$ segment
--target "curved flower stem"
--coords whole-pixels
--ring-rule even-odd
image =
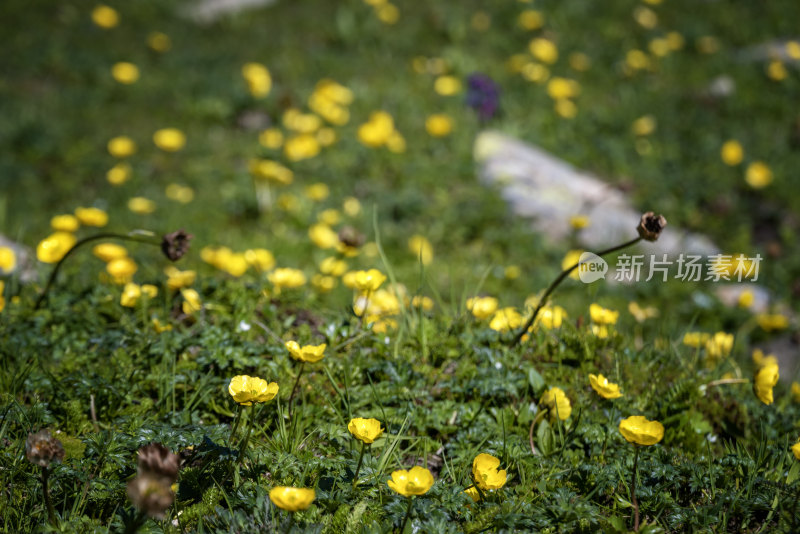
[[[734,384],[749,383],[750,381],[749,379],[735,378],[728,379],[721,379],[710,382],[706,384],[706,387],[710,387],[729,384]]]
[[[235,417],[234,424],[230,434],[227,442],[227,446],[230,447],[234,436],[240,424],[242,412],[242,404],[237,404],[237,411]]]
[[[43,291],[37,300],[34,307],[35,310],[39,308],[45,299],[51,287],[54,283],[58,273],[62,265],[73,252],[83,245],[90,242],[102,239],[107,239],[111,238],[116,239],[160,246],[160,241],[156,241],[133,235],[107,232],[86,237],[76,242],[64,255],[55,266],[48,279]]]
[[[288,415],[291,419],[292,411],[292,402],[299,384],[300,379],[304,370],[305,362],[301,362],[300,367],[298,374],[287,403],[288,408],[287,409]]]
[[[353,481],[353,489],[357,486],[358,477],[362,463],[365,451],[366,445],[362,440],[361,445],[361,449]]]
[[[48,483],[49,477],[49,468],[45,465],[42,469],[42,483],[43,495],[48,515],[48,520],[54,527],[58,528],[58,524],[54,508],[50,496]]]
[[[540,421],[546,412],[545,410],[540,410],[536,417],[532,422],[530,426],[529,433],[529,442],[532,454],[536,455],[540,454],[536,451],[534,444],[533,435],[534,428],[536,424]]]
[[[566,277],[574,270],[581,265],[580,261],[565,270],[549,285],[530,317],[520,329],[508,346],[513,347],[517,345],[528,330],[533,324],[539,313],[546,303],[548,298]],[[635,244],[642,240],[642,236],[631,240],[616,246],[594,253],[597,256],[602,257]]]
[[[409,500],[406,513],[403,521],[400,528],[399,533],[402,534],[405,528],[411,513],[412,508],[414,500],[414,496],[408,498]]]
[[[634,532],[638,532],[639,528],[639,507],[638,502],[636,496],[636,483],[638,466],[639,446],[634,444],[635,454],[631,487],[632,502],[634,510]]]

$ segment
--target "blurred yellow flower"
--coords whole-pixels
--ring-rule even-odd
[[[641,27],[648,29],[653,29],[658,23],[658,15],[652,10],[644,6],[635,7],[633,14],[634,19]]]
[[[647,69],[650,65],[650,60],[646,53],[638,49],[634,49],[629,51],[626,53],[625,62],[628,68],[635,70],[640,70]]]
[[[391,480],[387,481],[388,486],[396,492],[406,497],[417,496],[425,494],[431,488],[434,483],[433,476],[429,470],[420,466],[415,466],[408,470],[397,470],[391,473]]]
[[[369,293],[376,291],[383,283],[386,279],[386,276],[378,270],[373,268],[374,269],[356,271],[354,278],[355,288],[362,292]]]
[[[140,74],[139,68],[134,64],[130,62],[116,62],[111,69],[112,78],[119,83],[129,85],[138,81]]]
[[[326,199],[330,194],[330,190],[327,184],[321,182],[317,182],[307,186],[304,189],[304,195],[311,200],[316,201],[321,201]]]
[[[75,209],[75,215],[81,225],[96,227],[102,227],[106,225],[108,221],[108,216],[105,211],[94,207],[80,207]]]
[[[194,191],[191,187],[182,185],[175,183],[171,183],[166,186],[165,195],[171,200],[184,204],[190,203],[194,198]]]
[[[705,342],[705,346],[707,358],[713,362],[729,355],[732,349],[734,341],[734,337],[733,334],[722,332],[717,332]]]
[[[390,136],[386,143],[387,148],[394,153],[404,153],[406,149],[406,142],[404,137],[398,132],[394,131]]]
[[[796,60],[800,60],[800,42],[796,41],[788,41],[785,45],[785,51],[787,56],[792,59]]]
[[[284,344],[294,360],[311,363],[317,362],[324,358],[324,352],[327,346],[326,344],[314,345],[306,345],[301,347],[296,341],[290,340]]]
[[[340,242],[338,235],[330,226],[322,223],[318,223],[310,226],[308,234],[313,243],[318,247],[322,249],[326,249],[335,248]]]
[[[766,313],[761,313],[756,316],[756,321],[760,328],[768,332],[786,329],[789,325],[789,320],[787,316],[779,313],[772,314]]]
[[[325,275],[340,276],[344,274],[347,270],[347,263],[343,260],[339,259],[334,256],[331,256],[324,259],[320,264],[320,272]]]
[[[773,180],[773,174],[770,168],[763,162],[759,161],[755,161],[748,166],[746,170],[745,180],[750,187],[757,189],[763,188],[769,185]]]
[[[276,161],[263,159],[254,159],[250,161],[249,169],[255,178],[283,185],[288,185],[292,183],[294,176],[293,172],[289,169]]]
[[[529,52],[538,60],[547,64],[552,64],[556,62],[558,58],[558,50],[555,44],[546,38],[538,37],[531,40],[529,44]]]
[[[648,319],[658,317],[660,313],[658,309],[654,307],[648,307],[642,308],[636,301],[631,301],[628,306],[628,311],[634,318],[637,322],[641,323]]]
[[[580,94],[580,85],[574,80],[555,76],[548,81],[547,88],[548,95],[555,100],[574,98]]]
[[[588,70],[591,66],[591,61],[588,55],[584,53],[580,52],[574,52],[569,55],[568,60],[570,67],[574,70],[579,72],[583,72]]]
[[[557,387],[551,387],[542,395],[540,402],[541,408],[549,411],[550,420],[554,421],[559,419],[563,421],[569,418],[572,410],[570,401],[563,390]]]
[[[107,263],[116,259],[127,257],[127,251],[124,246],[113,243],[101,243],[94,246],[92,250],[93,254],[98,258]]]
[[[291,289],[303,286],[307,280],[303,272],[297,269],[291,268],[278,268],[267,275],[268,281],[279,291],[282,289]]]
[[[682,49],[684,45],[685,41],[682,35],[678,32],[672,31],[667,34],[666,39],[669,46],[671,50],[676,51]]]
[[[70,214],[64,214],[62,215],[57,215],[51,218],[50,225],[53,230],[63,232],[74,232],[79,228],[80,224],[78,218]]]
[[[791,450],[793,454],[797,460],[800,460],[800,437],[797,442],[793,445],[792,444]]]
[[[618,319],[619,312],[604,308],[596,303],[592,303],[590,306],[590,316],[593,323],[600,325],[615,325]]]
[[[648,47],[649,51],[656,57],[664,57],[668,55],[671,50],[670,44],[666,38],[654,38],[649,42]]]
[[[133,276],[138,269],[138,267],[133,259],[126,256],[109,261],[106,265],[106,270],[116,284],[122,285],[131,281]]]
[[[394,131],[394,123],[391,115],[384,111],[376,111],[370,114],[369,121],[359,126],[358,131],[358,137],[360,142],[369,147],[379,147],[386,144]]]
[[[637,416],[629,417],[620,421],[619,428],[620,432],[627,441],[639,445],[652,445],[662,440],[664,435],[664,427],[660,422],[647,420],[644,416]]]
[[[380,422],[376,419],[372,418],[352,418],[348,425],[349,432],[356,438],[366,444],[372,444],[383,432]]]
[[[779,368],[777,363],[771,362],[757,370],[754,378],[753,387],[754,395],[763,403],[769,405],[773,403],[773,388],[777,385],[779,378]]]
[[[475,12],[472,16],[470,20],[470,24],[473,29],[477,31],[482,32],[486,31],[490,28],[491,24],[491,18],[490,14],[484,11],[480,10]]]
[[[187,270],[183,271],[172,265],[169,265],[164,268],[164,272],[167,276],[167,280],[166,283],[169,290],[177,290],[191,286],[196,281],[196,271],[192,270]]]
[[[609,337],[609,331],[608,326],[602,325],[592,324],[590,330],[594,336],[600,339],[605,339]]]
[[[585,252],[582,250],[569,250],[562,261],[561,266],[562,270],[568,269],[575,265],[580,261],[580,257]],[[569,277],[578,280],[579,278],[579,269],[577,268],[570,273]]]
[[[400,11],[394,4],[387,2],[376,6],[375,11],[376,15],[380,21],[386,24],[391,25],[395,24],[399,19]]]
[[[563,118],[569,119],[573,118],[577,115],[578,111],[577,105],[573,101],[566,99],[559,99],[554,102],[554,107],[556,114]]]
[[[156,131],[153,135],[153,141],[156,146],[162,150],[169,152],[175,152],[180,150],[185,146],[186,140],[185,134],[180,130],[176,128],[164,128]]]
[[[241,70],[243,76],[247,84],[249,91],[254,98],[262,98],[268,95],[272,86],[272,80],[268,69],[263,64],[252,62],[244,64]]]
[[[5,289],[5,282],[1,280],[0,281],[0,312],[2,312],[5,307],[6,302],[5,298],[3,294]]]
[[[260,272],[265,272],[271,270],[275,265],[275,259],[273,254],[269,250],[261,248],[249,249],[244,252],[244,257],[248,264]]]
[[[161,32],[156,31],[149,34],[147,38],[147,44],[150,49],[156,52],[160,53],[164,53],[170,49],[172,44],[169,36]]]
[[[467,494],[474,502],[479,502],[480,500],[480,494],[476,487],[473,485],[466,489],[463,493]]]
[[[282,146],[284,138],[283,132],[278,128],[270,128],[262,131],[259,135],[259,142],[263,147],[271,149],[276,149]]]
[[[120,185],[129,180],[132,174],[132,169],[129,163],[123,162],[116,164],[116,165],[107,171],[106,176],[108,182],[113,185]]]
[[[466,302],[466,306],[469,311],[471,311],[474,317],[481,320],[489,318],[497,309],[499,304],[497,299],[493,297],[488,296],[486,297],[479,297],[469,298]]]
[[[704,54],[714,54],[719,50],[720,46],[719,41],[715,37],[711,36],[702,36],[697,39],[696,43],[696,47],[698,51]]]
[[[333,128],[327,127],[323,127],[318,130],[316,134],[316,139],[322,147],[327,147],[332,145],[336,142],[337,138],[336,132]]]
[[[44,263],[53,263],[57,262],[73,247],[77,240],[73,234],[68,232],[55,232],[38,243],[36,252],[38,260]]]
[[[608,379],[601,374],[597,375],[589,374],[589,379],[591,387],[601,396],[607,399],[613,399],[621,397],[623,395],[619,390],[619,385],[609,382]]]
[[[185,288],[180,290],[183,299],[182,306],[183,314],[190,315],[202,309],[202,303],[199,294],[195,289]]]
[[[237,375],[232,378],[229,384],[228,391],[234,401],[241,405],[250,406],[254,403],[270,402],[277,394],[280,386],[275,382],[269,382],[258,377],[253,377],[246,375]]]
[[[517,309],[513,307],[506,307],[496,311],[490,320],[489,327],[498,332],[506,332],[513,329],[519,328],[523,324],[524,320],[523,316],[519,313]]]
[[[540,29],[544,24],[544,18],[541,12],[531,9],[526,9],[520,13],[517,20],[519,26],[526,30],[530,31]]]
[[[94,24],[103,29],[109,29],[118,25],[120,16],[116,10],[106,5],[100,5],[95,6],[91,13],[91,17]]]
[[[423,310],[428,311],[432,310],[434,306],[433,300],[427,296],[415,295],[410,302],[412,307]]]
[[[769,365],[777,365],[777,360],[775,356],[771,354],[766,356],[761,349],[754,349],[752,354],[752,358],[753,362],[757,368],[763,367]]]
[[[145,295],[149,298],[154,298],[157,296],[158,290],[156,286],[148,284],[140,286],[134,283],[125,283],[123,291],[121,295],[120,304],[125,307],[134,307],[142,295]]]
[[[144,197],[133,197],[129,199],[127,204],[130,211],[140,215],[149,214],[156,210],[156,206],[155,202],[151,200]]]
[[[506,484],[507,478],[507,474],[506,470],[499,470],[500,460],[492,455],[486,453],[482,453],[475,457],[472,466],[472,473],[475,484],[482,490],[494,490],[502,488]]]
[[[117,158],[125,158],[134,154],[137,148],[135,142],[130,138],[126,136],[117,136],[108,141],[107,148],[110,155]]]
[[[452,132],[453,126],[453,121],[447,114],[435,114],[430,116],[426,119],[425,126],[427,133],[434,137],[443,137],[448,135]]]
[[[735,166],[742,162],[744,155],[744,151],[742,145],[736,140],[727,140],[722,146],[720,150],[720,157],[725,164],[729,166]]]
[[[634,134],[638,136],[646,136],[652,134],[656,130],[657,124],[655,117],[651,115],[645,115],[635,120],[632,124],[631,128]]]
[[[339,211],[333,208],[329,208],[320,212],[317,216],[319,221],[324,224],[331,226],[337,224],[341,221],[341,215]]]
[[[710,339],[711,335],[707,333],[703,332],[687,332],[684,336],[682,341],[684,345],[697,348],[704,346]]]
[[[324,293],[328,292],[335,288],[337,284],[337,278],[317,273],[312,276],[311,285],[317,290]]]
[[[585,215],[574,215],[569,217],[569,223],[571,227],[576,230],[584,229],[590,225],[591,221],[589,217]]]
[[[0,273],[7,274],[14,270],[16,266],[17,262],[16,255],[14,249],[4,246],[0,246]]]
[[[424,265],[429,265],[433,259],[433,248],[430,242],[426,237],[417,234],[408,239],[408,245],[409,251]]]
[[[753,291],[746,289],[739,294],[737,301],[737,305],[742,308],[749,308],[753,305],[755,298]]]
[[[293,161],[300,161],[311,158],[319,154],[321,148],[319,142],[315,136],[311,134],[300,134],[287,139],[284,145],[284,153],[288,160]]]
[[[540,326],[548,330],[560,328],[564,318],[566,318],[567,314],[565,309],[559,306],[544,306],[540,311],[532,328],[536,328]]]
[[[793,402],[798,403],[800,403],[800,385],[797,381],[793,381],[791,385],[791,393]]]
[[[787,77],[788,73],[786,68],[783,62],[779,60],[773,60],[768,63],[766,70],[767,76],[771,79],[775,81],[782,81]]]
[[[307,509],[315,499],[315,490],[307,488],[299,488],[278,486],[270,490],[269,496],[272,503],[279,508],[291,512],[301,511]]]
[[[434,91],[438,94],[444,96],[451,96],[460,92],[462,88],[461,81],[454,76],[448,75],[437,77],[434,83]]]

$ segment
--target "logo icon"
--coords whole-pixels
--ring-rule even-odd
[[[577,269],[579,279],[584,283],[591,283],[600,279],[604,279],[609,268],[607,262],[597,255],[590,252],[584,252],[580,257]]]

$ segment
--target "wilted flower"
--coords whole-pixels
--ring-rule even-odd
[[[313,489],[288,487],[279,486],[272,489],[269,494],[270,499],[274,505],[282,509],[290,512],[294,512],[307,509],[315,499],[315,492]]]
[[[312,363],[320,361],[324,356],[324,351],[327,346],[326,344],[314,345],[306,345],[301,347],[296,341],[290,340],[284,344],[294,359],[304,362]]]
[[[111,139],[107,145],[107,149],[110,155],[117,158],[125,158],[134,154],[137,148],[135,142],[130,138],[126,136],[119,136]]]
[[[139,68],[134,64],[130,62],[116,62],[111,69],[112,78],[119,83],[129,85],[138,81],[140,74]]]
[[[657,421],[649,421],[643,416],[638,415],[622,419],[619,425],[619,429],[624,438],[630,442],[639,445],[651,445],[657,443],[663,439],[664,433],[664,428],[662,424]]]
[[[481,320],[489,318],[497,309],[499,304],[497,299],[493,297],[488,296],[486,297],[479,297],[469,298],[466,302],[467,309],[471,311],[474,317]]]
[[[773,403],[773,388],[777,385],[779,378],[779,368],[777,363],[771,362],[766,365],[758,369],[755,375],[753,385],[753,391],[757,398],[763,403],[769,405]]]
[[[55,232],[41,241],[37,246],[36,254],[38,260],[44,263],[54,263],[59,261],[75,244],[77,240],[73,234],[68,232]]]
[[[391,473],[391,480],[387,481],[388,486],[396,492],[406,497],[417,496],[427,493],[434,483],[433,476],[429,470],[420,466],[415,466],[408,470],[397,470]]]
[[[156,146],[162,150],[169,152],[173,152],[178,151],[184,147],[186,142],[185,134],[180,130],[176,128],[164,128],[156,131],[153,135],[153,141]]]
[[[262,98],[268,95],[272,86],[272,80],[268,69],[260,63],[251,62],[245,64],[241,70],[243,76],[247,84],[251,95],[256,98]]]
[[[237,375],[231,379],[228,390],[235,402],[245,406],[249,406],[253,403],[268,402],[274,398],[277,394],[280,386],[275,382],[269,382],[257,377],[251,377],[247,375]]]
[[[473,480],[478,487],[483,490],[493,490],[502,488],[506,484],[507,478],[507,474],[506,470],[499,470],[500,463],[499,459],[489,454],[481,453],[473,460],[472,468]]]
[[[622,394],[619,390],[619,385],[609,382],[608,379],[601,374],[599,375],[589,374],[590,385],[598,394],[607,399],[613,399],[621,397]]]
[[[54,461],[61,461],[64,459],[65,451],[60,441],[52,436],[49,430],[43,429],[36,433],[29,434],[26,441],[25,450],[26,458],[35,465],[46,468]]]
[[[161,249],[164,255],[171,261],[177,261],[188,252],[193,235],[187,233],[184,229],[181,229],[164,235],[161,244]]]
[[[656,241],[667,224],[667,222],[663,215],[656,215],[652,212],[646,212],[641,217],[640,223],[637,227],[637,231],[642,239],[649,241]]]
[[[356,438],[366,444],[372,444],[383,432],[380,423],[377,419],[371,418],[353,418],[348,425],[349,432]]]
[[[540,401],[543,409],[549,410],[551,420],[555,421],[556,419],[564,420],[568,419],[571,414],[571,404],[569,399],[561,388],[555,387],[550,387],[543,395]]]

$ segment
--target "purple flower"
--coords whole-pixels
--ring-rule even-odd
[[[466,105],[475,109],[480,119],[484,121],[491,119],[497,112],[499,105],[499,87],[491,78],[484,74],[480,73],[473,73],[467,78],[468,86],[466,98]]]

